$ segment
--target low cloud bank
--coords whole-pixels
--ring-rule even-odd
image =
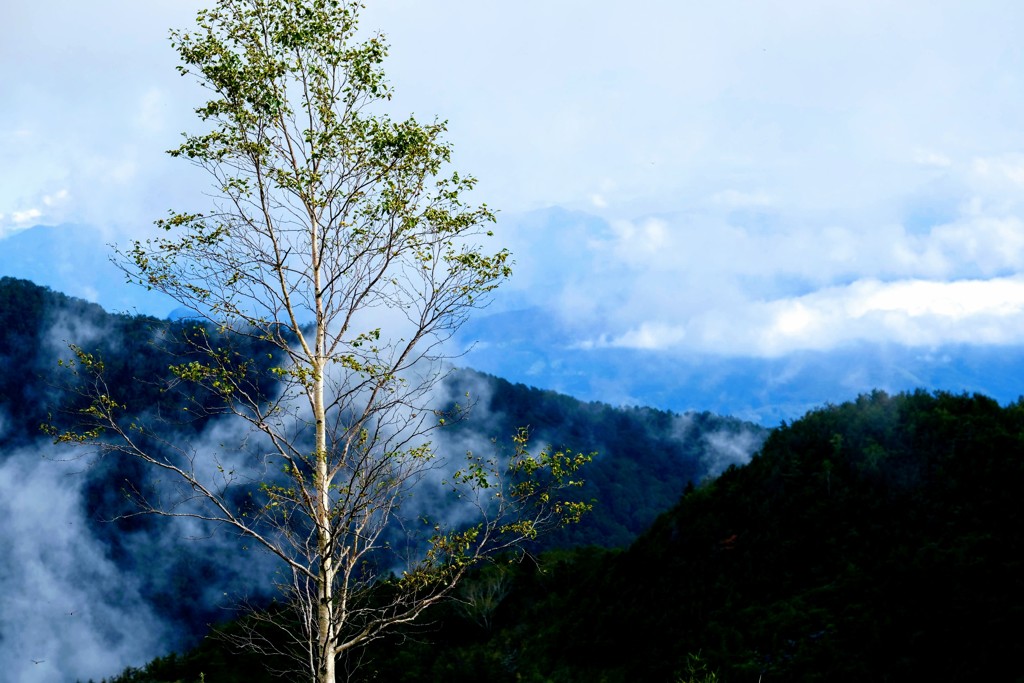
[[[939,176],[922,183],[921,196],[907,195],[856,210],[806,210],[771,202],[767,195],[727,188],[696,198],[686,211],[628,218],[604,217],[554,208],[507,218],[500,235],[524,262],[509,288],[498,295],[498,309],[539,308],[551,313],[565,332],[559,345],[582,350],[608,348],[717,354],[732,357],[778,357],[797,352],[831,350],[862,343],[930,347],[955,344],[1018,345],[1024,342],[1024,203],[1018,198],[1024,164],[1018,157],[995,156],[928,167]]]
[[[7,454],[0,466],[0,545],[5,549],[0,559],[0,659],[4,664],[4,679],[26,683],[53,683],[108,676],[131,664],[140,664],[165,647],[164,623],[143,597],[147,589],[146,575],[127,572],[110,558],[109,549],[91,534],[82,494],[86,480],[78,468],[45,459],[39,450],[26,449]]]
[[[862,343],[893,344],[915,347],[933,347],[952,344],[1003,345],[1020,344],[1024,339],[1024,275],[986,280],[942,281],[912,280],[889,282],[862,280],[843,286],[826,288],[801,296],[765,301],[750,301],[731,310],[710,310],[699,313],[681,325],[657,320],[644,321],[617,336],[603,335],[578,343],[580,349],[607,348],[666,350],[672,349],[737,356],[776,357],[801,351],[823,351]]]

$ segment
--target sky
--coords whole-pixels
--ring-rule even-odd
[[[802,351],[831,351],[856,342],[931,348],[952,344],[1015,346],[1024,341],[1024,48],[1019,39],[1024,5],[1014,2],[770,0],[704,3],[651,0],[626,5],[603,0],[499,3],[464,0],[370,0],[361,26],[384,31],[392,47],[386,70],[395,89],[395,115],[448,119],[456,167],[480,178],[477,197],[500,211],[498,238],[516,254],[516,275],[496,303],[497,310],[543,306],[574,330],[564,345],[582,351],[605,348],[749,358],[775,358]],[[0,62],[0,240],[32,226],[67,224],[114,242],[142,234],[169,209],[201,208],[208,185],[201,172],[164,154],[193,123],[202,92],[177,74],[166,30],[189,25],[201,1],[157,0],[138,2],[43,0],[7,8]]]
[[[792,360],[813,352],[852,363],[851,354],[895,346],[940,359],[959,348],[1024,350],[1024,2],[987,0],[720,0],[556,1],[368,0],[362,26],[383,31],[393,47],[385,68],[396,91],[394,115],[446,119],[456,167],[481,179],[475,197],[500,211],[496,239],[515,253],[515,275],[493,303],[495,315],[528,309],[556,319],[562,357],[600,353],[629,352],[625,359],[685,357],[693,381],[729,362],[768,361],[772,372],[786,377]],[[168,210],[202,210],[209,182],[199,171],[164,154],[194,123],[203,92],[177,74],[167,29],[190,26],[200,0],[38,0],[5,3],[0,33],[0,265],[22,264],[18,274],[120,310],[125,304],[94,280],[102,270],[88,249],[145,235]],[[0,489],[24,480],[56,493],[58,508],[79,514],[81,490],[47,470],[12,460],[0,474]],[[43,225],[75,232],[42,255],[17,253],[17,238]],[[94,584],[102,591],[124,590],[132,614],[139,590],[99,556]],[[131,631],[138,624],[111,612],[69,627],[66,641],[87,638],[100,623]],[[103,553],[73,533],[60,547],[70,567]],[[150,634],[108,654],[113,662],[133,661],[158,638]],[[47,602],[40,619],[70,618],[76,593]],[[667,408],[649,393],[615,394],[612,377],[586,398],[618,396]],[[26,567],[50,551],[26,540],[7,544]],[[64,680],[21,658],[22,680]],[[163,316],[175,305],[138,298],[139,310]],[[869,390],[879,377],[866,373],[849,391]],[[110,661],[96,660],[97,676],[114,674]],[[677,382],[664,361],[650,371]],[[763,403],[782,401],[775,387],[766,388]],[[37,505],[9,495],[12,510]],[[29,630],[11,648],[39,639]],[[55,659],[53,647],[31,658]],[[74,587],[75,574],[53,579]],[[803,398],[783,418],[805,410]],[[29,613],[19,601],[11,613]]]

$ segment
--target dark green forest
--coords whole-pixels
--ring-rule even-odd
[[[545,552],[535,559],[484,566],[463,589],[461,603],[452,603],[417,630],[368,652],[358,673],[362,681],[698,681],[688,675],[694,662],[723,681],[945,681],[1024,680],[1015,627],[1024,615],[1024,551],[1021,494],[1024,489],[1024,402],[1004,407],[985,397],[919,392],[892,396],[877,392],[846,404],[824,407],[774,431],[749,465],[730,468],[715,480],[686,488],[678,502],[627,549],[581,548]],[[210,681],[275,680],[259,674],[260,661],[228,652],[212,637],[191,653],[167,657],[111,680],[120,683],[148,681]]]

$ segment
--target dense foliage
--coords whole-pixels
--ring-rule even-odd
[[[688,652],[699,651],[731,680],[1003,680],[1022,676],[1012,626],[1024,612],[1024,516],[1019,499],[1024,487],[1024,404],[1004,408],[984,397],[917,392],[893,397],[877,392],[851,403],[823,408],[774,433],[749,466],[727,472],[713,484],[690,493],[637,543],[602,583],[602,606],[630,625],[634,646],[607,657],[619,640],[592,619],[581,621],[580,639],[595,648],[584,658],[620,671],[644,672],[640,679],[664,679]]]
[[[550,552],[533,561],[486,566],[437,620],[407,638],[375,651],[360,673],[369,681],[688,681],[695,661],[725,681],[1024,680],[1014,626],[1024,615],[1024,515],[1019,497],[1024,489],[1024,402],[1002,407],[986,397],[922,392],[892,396],[877,392],[851,403],[823,408],[775,431],[749,465],[731,468],[715,481],[692,488],[625,552],[586,549]],[[194,660],[189,670],[166,660],[122,682],[192,680],[204,664]]]

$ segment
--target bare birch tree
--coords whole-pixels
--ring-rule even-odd
[[[193,356],[170,367],[186,413],[237,421],[251,431],[242,461],[176,440],[148,415],[130,412],[105,383],[102,360],[78,346],[70,363],[88,400],[75,430],[53,431],[56,440],[96,446],[102,454],[138,458],[177,484],[177,497],[155,499],[140,492],[135,497],[142,512],[195,517],[229,527],[274,554],[287,569],[289,597],[298,617],[288,639],[314,682],[333,683],[341,674],[337,664],[348,652],[415,618],[448,595],[473,563],[532,538],[547,526],[574,520],[587,506],[559,495],[588,457],[568,452],[528,452],[525,432],[515,435],[506,455],[467,454],[458,466],[446,466],[427,437],[446,419],[430,407],[431,390],[443,375],[444,342],[510,273],[507,251],[486,252],[479,246],[495,217],[485,205],[471,206],[463,200],[476,181],[451,170],[444,122],[391,121],[383,111],[392,94],[380,67],[387,51],[383,37],[356,34],[360,3],[352,0],[221,0],[198,14],[195,29],[171,32],[183,74],[194,76],[212,95],[196,112],[207,127],[170,152],[207,170],[214,180],[214,203],[208,212],[171,214],[159,223],[168,236],[133,244],[121,252],[125,270],[136,283],[171,295],[198,320],[183,334]],[[402,514],[414,492],[430,484],[474,517],[455,526],[416,509],[418,520]],[[270,363],[233,352],[230,339],[243,337],[268,350]]]

